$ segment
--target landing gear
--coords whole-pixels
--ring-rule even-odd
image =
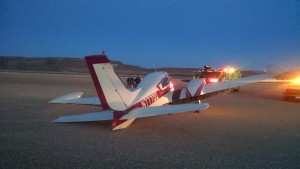
[[[199,100],[194,103],[198,103],[201,104],[201,100]],[[196,110],[195,113],[200,113],[200,110]]]
[[[240,86],[239,86],[235,88],[231,91],[235,92],[239,92],[240,90]]]

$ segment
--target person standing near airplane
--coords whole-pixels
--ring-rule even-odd
[[[135,79],[135,86],[137,86],[141,81],[141,75],[139,73],[138,75]]]
[[[127,87],[130,88],[136,87],[135,86],[135,80],[129,73],[129,77],[127,79]]]

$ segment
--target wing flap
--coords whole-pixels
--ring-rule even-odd
[[[96,112],[84,114],[74,115],[66,116],[62,116],[52,121],[53,122],[81,122],[96,121],[113,120],[113,111],[109,110],[106,111]]]
[[[133,110],[127,114],[122,117],[121,120],[127,119],[138,118],[155,116],[162,115],[180,113],[194,111],[200,110],[204,110],[208,108],[209,106],[209,105],[205,103],[200,103],[202,104],[185,104],[175,105],[159,106],[149,107],[137,108]]]

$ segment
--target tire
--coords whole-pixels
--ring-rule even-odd
[[[295,100],[295,97],[291,96],[285,96],[282,98],[286,101],[291,101]]]
[[[240,90],[240,86],[238,86],[238,87],[233,89],[233,92],[239,92]]]

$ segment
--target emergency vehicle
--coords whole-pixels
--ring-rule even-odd
[[[288,86],[283,94],[284,94],[284,100],[291,101],[298,99],[300,99],[300,77],[296,78],[298,79],[293,80],[291,84]]]
[[[204,68],[193,72],[193,79],[200,78],[204,79],[206,82],[206,84],[209,84],[223,81],[228,80],[233,80],[241,77],[241,75],[240,71],[232,67],[229,67],[229,66],[221,70],[217,70],[212,68],[211,66],[205,65]],[[232,90],[238,92],[240,89],[239,85],[238,87]]]

